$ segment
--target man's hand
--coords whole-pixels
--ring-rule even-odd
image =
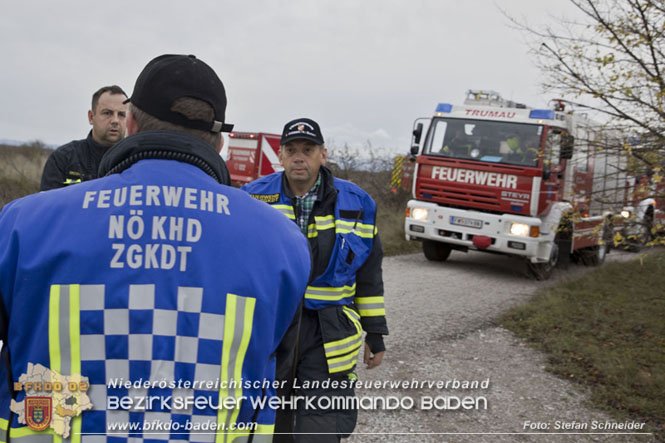
[[[372,354],[369,345],[365,342],[364,351],[364,362],[367,366],[367,369],[372,369],[379,366],[381,364],[385,351],[379,352],[375,354]]]

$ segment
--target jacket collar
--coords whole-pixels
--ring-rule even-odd
[[[318,189],[317,194],[317,201],[322,201],[331,193],[337,191],[334,187],[334,177],[331,170],[324,166],[320,166],[319,173],[321,176],[321,184]],[[288,184],[286,174],[282,171],[282,187],[285,197],[291,200],[295,197]]]
[[[216,151],[202,140],[183,132],[158,130],[160,131],[144,131],[125,138],[107,150],[100,163],[99,172],[100,177],[113,173],[121,172],[140,160],[147,159],[170,159],[189,163],[198,167],[222,184],[230,184],[230,177],[225,163]]]
[[[111,146],[106,146],[102,145],[95,141],[92,135],[92,129],[86,138],[86,142],[90,150],[91,156],[92,154],[94,158],[101,159],[104,154]]]

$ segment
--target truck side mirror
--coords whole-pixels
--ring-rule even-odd
[[[574,149],[574,137],[571,135],[565,135],[562,139],[560,158],[563,159],[571,159],[573,155]]]
[[[417,155],[419,150],[419,146],[423,130],[423,124],[421,123],[417,123],[413,131],[412,132],[413,137],[412,138],[411,148],[410,151],[413,156]]]

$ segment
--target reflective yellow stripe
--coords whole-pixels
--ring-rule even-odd
[[[0,443],[5,443],[7,442],[7,438],[9,425],[9,421],[5,419],[1,418],[0,419]]]
[[[292,206],[288,205],[278,204],[274,204],[276,205],[271,205],[271,206],[279,211],[290,219],[295,220],[295,214]]]
[[[340,372],[351,369],[352,367],[356,365],[357,360],[358,352],[354,352],[354,353],[340,357],[331,359],[328,360],[329,373],[333,373]]]
[[[375,226],[370,224],[365,224],[357,222],[353,222],[344,220],[336,220],[336,233],[352,233],[362,238],[372,238],[374,234],[375,230]]]
[[[355,295],[356,286],[355,282],[352,286],[334,287],[320,287],[308,286],[306,290],[305,297],[307,299],[330,301],[338,301],[347,297],[351,297]]]
[[[330,215],[326,216],[315,216],[316,229],[320,230],[324,230],[331,229],[335,227],[335,220],[333,215]]]
[[[355,319],[359,324],[360,317],[358,313],[354,310],[346,306],[343,306],[343,310],[347,315],[351,317],[352,321],[353,320]]]
[[[356,297],[354,301],[355,301],[356,305],[368,304],[375,303],[383,303],[384,301],[384,297],[382,296],[362,297],[358,296],[360,297]]]
[[[364,238],[373,238],[373,234],[371,233],[364,233],[356,230],[344,228],[337,228],[335,233],[342,234],[353,234],[359,237]]]
[[[230,382],[234,379],[237,383],[232,393],[227,387],[221,388],[219,394],[221,400],[232,396],[239,400],[242,396],[242,387],[238,385],[242,379],[242,368],[251,336],[255,304],[256,300],[252,298],[239,296],[227,293],[224,327],[224,334],[221,373],[221,380]],[[218,424],[225,429],[230,429],[230,424],[236,422],[240,410],[238,401],[238,407],[232,409],[230,413],[225,407],[218,412]],[[218,433],[215,440],[218,443],[232,441],[238,437],[249,435],[248,431],[236,431],[238,432]]]
[[[82,182],[81,179],[75,179],[77,180],[70,179],[66,179],[63,183],[66,185],[68,185],[80,183]]]
[[[325,353],[326,357],[332,357],[348,353],[358,348],[362,343],[362,332],[358,330],[358,333],[344,339],[324,344]],[[342,346],[347,344],[349,346]],[[334,348],[334,350],[330,350]]]
[[[352,336],[339,340],[324,344],[325,353],[330,373],[340,372],[350,369],[356,364],[362,343],[362,329],[358,315],[354,310],[344,306],[343,308],[344,312],[352,321],[356,329],[357,333]]]
[[[382,295],[377,297],[356,297],[354,301],[359,312],[361,316],[366,317],[376,316],[380,316],[385,315],[384,297]]]
[[[261,424],[257,424],[257,426],[254,434],[256,435],[265,434],[273,434],[275,426],[271,424],[272,425]]]
[[[57,372],[60,372],[60,354],[59,331],[59,315],[60,293],[60,285],[52,285],[50,289],[49,308],[49,347],[50,369]]]
[[[362,334],[358,334],[360,335],[355,335],[349,338],[353,339],[353,342],[348,345],[349,346],[341,347],[340,348],[330,352],[326,352],[326,356],[331,362],[332,357],[336,357],[342,355],[354,352],[359,350],[362,345]]]
[[[335,220],[333,215],[326,216],[314,216],[315,223],[308,225],[307,238],[313,238],[318,236],[318,231],[326,230],[335,228]]]
[[[366,224],[358,222],[348,220],[336,219],[336,225],[346,227],[351,229],[355,229],[365,231],[373,232],[374,226],[373,224]]]
[[[386,312],[384,308],[381,308],[377,309],[359,309],[360,312],[363,317],[384,316],[386,315]]]
[[[80,367],[79,310],[79,285],[52,285],[50,289],[49,308],[49,347],[50,369],[60,374],[63,378],[75,374],[79,377],[69,379],[72,381],[80,381]],[[62,436],[54,433],[52,439],[52,443],[62,443]],[[80,443],[80,435],[75,437],[69,432],[73,443]],[[80,433],[80,417],[74,417],[72,422],[74,426],[78,421],[78,428]],[[54,404],[58,402],[58,393],[54,393],[53,398]],[[10,437],[15,436],[12,431]]]
[[[47,435],[51,435],[53,438],[58,437],[55,433],[51,427],[43,431],[39,431],[39,432],[31,430],[29,427],[25,426],[26,427],[12,428],[9,429],[9,436],[11,439],[31,436],[34,435],[38,436]]]
[[[71,367],[70,365],[71,374],[77,378],[73,381],[80,381],[81,368],[80,351],[80,318],[79,311],[80,285],[69,285],[69,331],[71,355]],[[71,443],[81,443],[81,427],[82,417],[79,415],[71,418],[71,424],[70,439]]]
[[[309,225],[308,226],[307,237],[310,238],[316,237],[318,236],[318,232],[317,228],[315,224],[311,224]]]

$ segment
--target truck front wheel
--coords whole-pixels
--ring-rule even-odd
[[[543,263],[537,263],[527,262],[529,273],[537,280],[546,280],[550,278],[558,262],[559,258],[559,247],[557,242],[555,241],[552,245],[550,256],[548,261]]]
[[[434,241],[428,240],[423,240],[423,251],[426,258],[431,261],[443,261],[447,260],[450,255],[451,251],[451,247],[446,244]]]
[[[604,263],[606,257],[610,250],[613,240],[612,231],[613,233],[612,225],[606,224],[603,227],[602,240],[601,244],[589,248],[585,248],[580,251],[580,255],[583,263],[587,266],[598,266]]]

